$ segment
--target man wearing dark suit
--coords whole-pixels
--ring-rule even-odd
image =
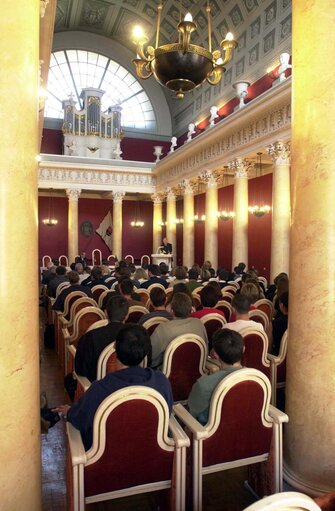
[[[85,269],[86,265],[87,267],[88,262],[86,257],[86,253],[85,252],[81,252],[83,253],[75,259],[75,263],[81,263]]]
[[[162,241],[162,244],[160,248],[161,248],[161,252],[165,254],[172,254],[172,244],[168,242],[168,241],[166,237],[164,237]]]
[[[71,271],[67,274],[70,284],[70,286],[66,288],[60,293],[55,302],[52,308],[54,310],[64,312],[64,307],[65,299],[71,292],[76,291],[81,291],[85,293],[88,297],[93,298],[92,294],[91,289],[80,284],[79,283],[79,275],[76,271]]]
[[[164,279],[159,277],[160,272],[159,270],[159,266],[154,264],[150,264],[148,267],[149,280],[146,281],[141,284],[141,288],[149,289],[147,288],[154,283],[158,283],[163,285],[165,289],[169,286],[169,283]]]

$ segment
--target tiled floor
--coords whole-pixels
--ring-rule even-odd
[[[65,423],[59,422],[46,434],[42,434],[42,457],[43,511],[66,511],[65,455],[66,450]],[[251,504],[255,500],[252,496],[243,486],[243,482],[246,478],[246,470],[245,468],[207,476],[204,482],[204,511],[239,511]],[[67,398],[63,388],[63,376],[55,352],[49,349],[45,349],[41,341],[41,390],[46,392],[48,399],[48,406],[52,407],[67,402]],[[151,495],[140,495],[134,498],[126,498],[112,501],[108,503],[103,503],[87,506],[87,511],[149,511],[158,510],[158,498],[155,494]],[[45,320],[43,309],[40,308],[41,314],[40,331],[42,340]]]

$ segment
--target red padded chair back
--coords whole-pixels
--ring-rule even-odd
[[[221,329],[222,327],[222,323],[217,319],[211,319],[207,321],[204,324],[207,334],[208,339],[209,349],[210,350],[212,346],[212,338],[216,331]]]
[[[170,374],[168,378],[171,384],[174,401],[183,401],[187,400],[193,385],[202,374],[200,373],[199,368],[201,357],[201,351],[198,345],[190,341],[186,341],[178,347],[173,354]]]
[[[207,466],[247,458],[264,454],[269,452],[272,436],[272,427],[265,426],[262,421],[262,413],[264,398],[264,389],[258,382],[250,380],[245,380],[236,384],[229,390],[223,400],[221,409],[216,412],[221,412],[221,418],[219,426],[214,434],[203,442],[203,467]]]
[[[138,323],[139,319],[141,318],[144,313],[145,312],[139,311],[132,311],[134,312],[130,312],[128,317],[126,321],[126,323]]]
[[[100,315],[98,313],[94,312],[87,312],[89,313],[83,315],[80,319],[78,325],[78,337],[74,344],[76,346],[78,341],[83,334],[86,333],[87,329],[93,324],[97,321],[101,320],[102,319]]]
[[[84,474],[85,497],[159,481],[169,480],[172,476],[174,453],[162,449],[157,442],[157,430],[159,422],[157,409],[153,404],[145,400],[135,399],[121,403],[109,415],[106,422],[106,444],[104,452],[100,459],[94,463],[85,467]]]
[[[231,308],[230,303],[225,300],[220,300],[215,306],[215,308],[221,311],[225,314],[225,319],[226,317],[227,322],[229,322],[231,313]],[[226,303],[223,302],[228,302]]]
[[[243,336],[244,340],[245,349],[242,360],[242,365],[246,367],[251,368],[257,369],[264,373],[270,379],[270,365],[265,365],[263,361],[264,351],[264,344],[262,336],[257,333],[258,332],[254,332]]]
[[[71,316],[71,309],[73,304],[79,299],[85,296],[82,292],[73,292],[77,294],[75,294],[69,298],[69,300],[68,304],[69,304],[68,308],[68,312],[66,316],[65,317],[66,320],[69,320]]]
[[[202,306],[200,297],[196,294],[193,294],[192,297],[193,303],[196,310],[202,310]]]
[[[97,287],[97,289],[92,288],[92,292],[94,300],[98,303],[99,298],[100,296],[103,292],[108,290],[107,286],[99,285],[99,287]]]

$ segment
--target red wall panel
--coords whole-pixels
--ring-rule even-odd
[[[100,249],[102,253],[102,258],[107,258],[110,253],[109,249],[100,236],[95,232],[110,209],[112,214],[113,204],[112,199],[101,199],[79,198],[78,205],[78,221],[79,231],[78,238],[79,252],[85,251],[88,259],[91,259],[92,251],[95,249]],[[89,221],[93,226],[93,235],[89,237],[85,237],[80,231],[80,227],[83,221]]]
[[[121,148],[123,152],[122,157],[125,160],[134,161],[153,162],[156,160],[156,156],[154,156],[154,146],[163,146],[163,155],[166,156],[170,148],[171,143],[166,141],[162,142],[162,141],[131,138],[124,138],[121,143]]]
[[[63,134],[61,130],[56,130],[44,128],[43,131],[41,147],[41,153],[48,154],[54,154],[58,155],[63,154]]]
[[[51,215],[53,214],[58,221],[58,224],[52,227],[43,224],[43,219],[49,217],[49,207],[50,201],[49,197],[38,197],[38,217],[39,227],[38,231],[39,255],[39,260],[41,263],[41,259],[44,255],[48,255],[55,259],[62,255],[67,255],[68,250],[67,233],[68,211],[68,198],[56,197],[52,198],[53,208],[53,212],[51,210]]]
[[[218,266],[226,269],[230,271],[232,266],[232,252],[233,230],[233,219],[225,221],[220,219],[218,221]],[[234,186],[232,185],[218,189],[218,207],[219,211],[233,211],[234,191]]]
[[[177,265],[182,265],[183,263],[183,224],[177,224],[176,227],[176,240],[177,248],[176,246],[177,252],[177,262],[176,260]],[[183,199],[176,201],[176,214],[177,218],[183,218],[183,203],[184,203]]]
[[[262,217],[258,218],[249,213],[248,234],[248,267],[254,266],[259,272],[259,274],[264,276],[269,280],[271,253],[271,233],[272,211]],[[272,208],[272,173],[258,178],[248,180],[249,202],[249,206],[257,205],[267,204]]]
[[[195,260],[194,262],[202,266],[204,259],[204,246],[205,226],[205,222],[200,222],[202,223],[195,222],[194,227],[194,232],[195,246],[194,250],[195,256]],[[198,215],[199,219],[205,212],[205,192],[194,197],[194,209],[195,215]]]
[[[151,256],[153,241],[153,203],[150,201],[139,201],[139,206],[136,205],[136,201],[129,201],[125,200],[123,202],[122,213],[122,248],[123,256],[130,254],[139,262],[142,255],[146,254]],[[144,228],[137,228],[131,227],[130,222],[135,219],[137,206],[138,215],[144,222]]]

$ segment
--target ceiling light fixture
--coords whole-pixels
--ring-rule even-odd
[[[190,43],[191,34],[196,30],[197,26],[189,12],[182,21],[180,12],[180,21],[177,26],[179,34],[178,42],[159,46],[160,25],[163,6],[161,0],[158,6],[157,28],[155,42],[155,47],[148,45],[145,51],[144,45],[148,42],[148,38],[139,26],[135,27],[133,33],[133,41],[136,45],[137,57],[131,61],[135,64],[137,76],[142,79],[148,79],[152,74],[160,84],[175,92],[178,99],[183,99],[186,93],[201,85],[205,81],[214,86],[219,83],[225,70],[225,65],[232,59],[234,51],[238,44],[231,33],[227,33],[226,38],[220,42],[221,50],[212,51],[211,31],[212,33],[210,0],[207,0],[206,10],[208,19],[208,49]]]

